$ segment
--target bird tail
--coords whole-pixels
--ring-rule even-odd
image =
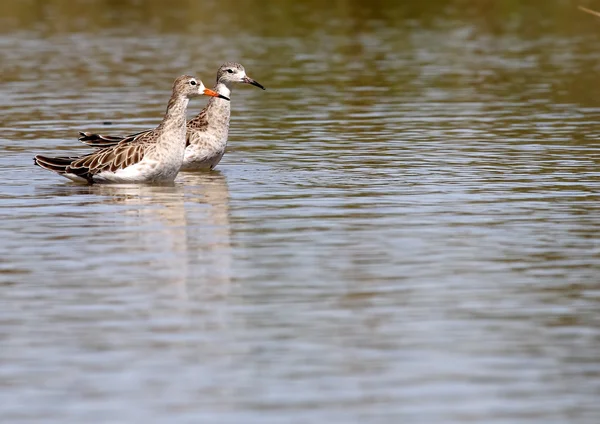
[[[62,175],[66,173],[68,167],[72,162],[74,158],[64,157],[49,157],[41,155],[36,155],[33,160],[34,160],[34,164],[43,168],[57,173]]]

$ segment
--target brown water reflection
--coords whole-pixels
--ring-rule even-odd
[[[12,422],[399,422],[596,423],[600,417],[599,394],[600,157],[598,123],[600,88],[596,83],[600,23],[568,1],[338,1],[334,2],[184,1],[49,1],[3,1],[0,22],[2,68],[0,191],[0,416]],[[208,83],[225,60],[238,60],[268,91],[237,88],[233,94],[230,145],[218,171],[209,175],[180,175],[172,187],[78,187],[31,166],[35,153],[77,154],[87,150],[75,140],[80,129],[122,135],[154,126],[162,115],[173,76],[192,72]],[[203,106],[191,103],[192,114]]]

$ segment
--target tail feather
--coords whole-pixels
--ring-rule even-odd
[[[92,185],[93,181],[93,176],[88,167],[72,167],[73,162],[79,159],[78,157],[49,157],[41,155],[36,155],[34,158],[34,164],[48,170],[56,173],[77,182],[86,182]]]
[[[55,172],[59,174],[64,174],[67,172],[67,168],[72,162],[75,158],[63,157],[49,157],[41,155],[36,155],[34,158],[34,164],[48,170]]]

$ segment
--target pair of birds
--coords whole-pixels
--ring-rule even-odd
[[[225,151],[228,135],[230,115],[230,98],[232,86],[237,83],[251,84],[265,90],[261,84],[248,77],[243,66],[233,62],[227,62],[220,67],[217,73],[217,83],[214,90],[206,88],[201,80],[185,75],[176,79],[173,85],[172,94],[163,120],[155,129],[143,131],[129,136],[118,137],[82,132],[79,140],[97,150],[84,156],[74,157],[49,157],[40,154],[34,157],[34,164],[77,182],[88,183],[157,183],[172,182],[180,170],[187,171],[212,170],[220,161]],[[202,95],[210,96],[207,106],[196,116],[186,124],[186,111],[189,100]]]

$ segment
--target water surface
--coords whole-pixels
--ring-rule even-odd
[[[269,5],[258,2],[159,3],[66,2],[5,1],[0,38],[2,64],[0,194],[0,417],[11,423],[199,422],[242,423],[298,422],[597,423],[600,418],[600,283],[600,180],[598,54],[600,22],[562,1],[505,2],[503,7],[462,0],[409,5],[391,1],[285,2]],[[213,174],[181,174],[173,186],[78,186],[33,166],[34,154],[82,154],[88,150],[76,140],[78,130],[123,134],[150,128],[160,122],[174,77],[184,73],[198,74],[209,87],[220,63],[238,60],[267,91],[244,86],[234,90],[229,150]],[[191,115],[202,109],[204,99],[190,102]]]

